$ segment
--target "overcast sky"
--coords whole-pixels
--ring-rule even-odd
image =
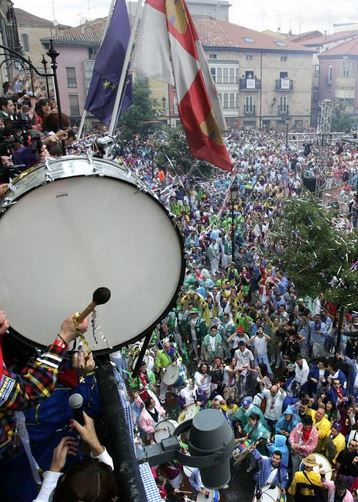
[[[230,21],[257,30],[269,29],[276,30],[279,26],[282,32],[287,32],[290,28],[295,33],[318,29],[322,31],[326,30],[330,33],[333,32],[332,23],[358,22],[358,0],[269,0],[231,0]],[[21,8],[38,16],[73,26],[77,25],[86,18],[93,19],[107,15],[112,0],[38,0],[31,2],[27,0],[13,0],[16,7]]]

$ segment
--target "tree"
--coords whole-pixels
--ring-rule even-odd
[[[178,127],[174,129],[170,128],[165,129],[161,139],[156,141],[156,152],[157,150],[156,163],[157,167],[166,169],[180,176],[190,175],[191,176],[203,178],[208,178],[213,175],[214,167],[209,163],[195,159],[192,155],[189,149],[184,131],[182,127]]]
[[[340,105],[336,105],[333,110],[332,117],[331,130],[339,132],[349,132],[353,128],[356,123],[354,119],[345,111],[345,107]]]
[[[159,123],[156,119],[157,116],[156,105],[155,101],[150,98],[150,90],[147,81],[143,81],[137,80],[133,86],[133,103],[121,116],[119,122],[120,136],[120,140],[126,141],[133,139],[134,136],[138,134],[145,137],[152,133],[155,128]]]
[[[294,283],[299,293],[305,293],[312,297],[317,296],[321,291],[326,299],[346,308],[353,308],[358,305],[358,270],[354,270],[354,265],[357,260],[358,250],[358,233],[348,233],[337,225],[338,214],[335,210],[326,208],[312,195],[308,195],[303,199],[287,202],[284,208],[282,216],[274,222],[272,230],[272,243],[273,247],[272,260],[286,272]]]

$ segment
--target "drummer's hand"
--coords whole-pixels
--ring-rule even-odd
[[[78,324],[75,320],[75,314],[71,314],[62,322],[61,327],[60,334],[63,341],[68,344],[74,340],[82,333],[86,331],[88,327],[88,319],[85,319],[82,323]]]
[[[92,352],[89,352],[84,350],[80,350],[80,351],[74,353],[72,357],[72,364],[73,368],[79,369],[86,373],[87,372],[93,371],[95,367],[95,363]]]
[[[0,335],[1,335],[5,334],[9,327],[9,322],[4,311],[0,311]]]
[[[0,197],[1,197],[7,192],[8,188],[8,184],[4,183],[5,184],[0,184]]]

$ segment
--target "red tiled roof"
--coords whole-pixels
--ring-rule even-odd
[[[345,56],[358,56],[358,38],[354,38],[354,39],[342,43],[332,48],[325,51],[320,54],[320,57]]]
[[[287,40],[283,40],[277,37],[277,40],[273,37],[257,31],[224,21],[217,20],[209,18],[198,17],[194,19],[198,34],[204,46],[208,47],[233,48],[252,50],[272,50],[281,52],[284,51],[311,52],[311,49],[299,44],[294,44]]]
[[[348,31],[338,32],[331,35],[325,35],[302,42],[305,46],[312,47],[317,47],[325,44],[330,43],[336,42],[341,40],[343,41],[347,39],[348,38],[354,37],[358,37],[358,30],[352,30]]]
[[[198,16],[193,18],[199,37],[205,47],[244,49],[251,50],[269,50],[281,52],[285,51],[306,52],[312,52],[312,49],[299,44],[273,37],[260,32],[227,22]],[[105,24],[106,18],[102,18],[89,23],[73,28],[67,29],[53,40],[60,44],[72,44],[80,45],[81,43],[85,45],[92,44],[100,44],[102,39],[102,34]]]
[[[14,9],[18,27],[42,28],[54,28],[54,23],[46,19],[39,17],[19,8]],[[56,28],[63,29],[70,27],[68,26],[59,24]]]

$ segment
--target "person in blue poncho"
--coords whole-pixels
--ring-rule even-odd
[[[282,435],[288,438],[290,434],[293,429],[300,421],[300,420],[293,406],[288,406],[279,419],[276,424],[275,429],[275,433]]]

